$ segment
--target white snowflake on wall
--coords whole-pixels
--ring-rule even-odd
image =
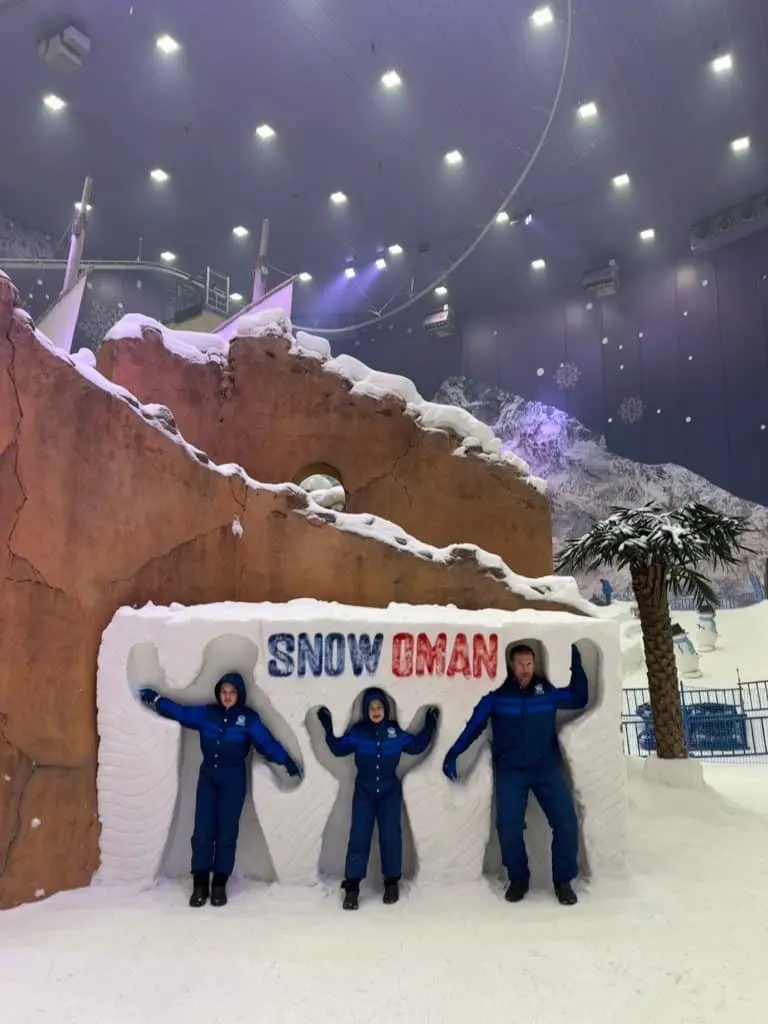
[[[621,421],[627,424],[633,424],[638,422],[642,419],[645,409],[643,401],[638,396],[630,396],[623,399],[618,410],[618,414]]]
[[[554,375],[554,380],[557,387],[561,389],[566,389],[573,388],[577,383],[582,373],[574,363],[561,363]]]
[[[80,323],[80,328],[90,339],[99,344],[103,341],[105,336],[111,328],[123,316],[122,304],[116,304],[107,306],[97,300],[93,300],[87,315]]]

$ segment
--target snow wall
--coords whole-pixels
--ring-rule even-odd
[[[502,871],[492,818],[493,784],[486,735],[458,761],[464,781],[452,784],[441,774],[442,759],[483,694],[503,683],[507,645],[526,641],[538,651],[538,663],[556,686],[568,684],[572,642],[579,646],[590,684],[590,703],[585,713],[562,713],[560,737],[582,824],[582,871],[593,878],[622,874],[625,842],[625,770],[620,737],[621,663],[618,628],[614,622],[564,613],[533,611],[467,611],[449,607],[394,605],[382,610],[300,599],[284,604],[228,604],[120,609],[104,633],[99,655],[97,689],[99,746],[98,801],[101,830],[100,884],[151,886],[158,876],[188,873],[196,779],[201,757],[197,735],[141,706],[135,691],[146,684],[185,704],[211,701],[214,683],[225,671],[239,671],[248,683],[248,702],[305,769],[299,786],[253,755],[250,792],[243,814],[236,871],[240,876],[305,885],[342,875],[354,779],[353,758],[335,759],[329,754],[314,710],[323,703],[331,709],[338,736],[358,714],[360,694],[368,685],[382,686],[394,701],[402,728],[419,728],[427,705],[436,703],[442,711],[435,743],[426,755],[401,759],[405,805],[405,873],[427,883],[459,883]],[[550,883],[549,830],[532,798],[526,833],[534,885]],[[373,852],[368,877],[378,878],[378,854]]]

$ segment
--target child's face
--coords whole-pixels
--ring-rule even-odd
[[[375,724],[379,724],[385,719],[385,709],[381,700],[375,699],[370,702],[368,709],[368,716],[371,722]]]
[[[220,687],[219,694],[219,698],[221,705],[225,708],[231,708],[238,702],[238,696],[236,688],[230,683],[225,683]]]

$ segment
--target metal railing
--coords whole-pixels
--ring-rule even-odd
[[[768,680],[757,680],[742,683],[734,687],[705,688],[679,685],[681,703],[684,708],[695,704],[712,703],[733,705],[745,713],[764,712],[768,716]],[[622,717],[638,717],[637,709],[650,703],[650,693],[648,688],[626,688],[622,694]]]
[[[768,763],[768,714],[752,716],[738,715],[735,720],[729,717],[718,722],[710,719],[706,734],[697,734],[694,743],[688,727],[686,733],[689,756],[696,759],[741,762],[752,762],[758,758]],[[645,722],[638,719],[622,719],[621,726],[624,753],[628,756],[647,757],[655,751],[655,738]]]

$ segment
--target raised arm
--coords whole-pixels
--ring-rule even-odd
[[[252,712],[248,717],[248,733],[257,752],[270,761],[286,768],[289,775],[294,776],[301,776],[301,770],[281,743],[274,738],[256,713]]]
[[[423,727],[418,733],[414,734],[406,732],[403,734],[404,744],[402,750],[403,753],[411,755],[418,755],[424,752],[430,744],[434,735],[439,715],[439,709],[431,705],[427,710]]]
[[[580,653],[576,645],[572,645],[571,672],[569,686],[562,688],[556,688],[554,691],[557,708],[578,710],[583,708],[587,705],[589,698],[588,680],[583,667]]]
[[[206,705],[189,706],[179,704],[167,698],[160,696],[153,688],[143,688],[140,692],[141,701],[152,708],[161,716],[177,722],[184,727],[192,729],[199,730],[204,722]]]
[[[324,730],[326,742],[332,754],[337,757],[342,757],[350,755],[354,752],[354,744],[351,737],[352,729],[341,737],[336,737],[333,731],[333,726],[331,712],[327,707],[320,707],[317,712],[317,716]]]
[[[493,706],[493,694],[489,693],[484,696],[474,709],[470,718],[461,734],[446,754],[443,765],[443,772],[448,778],[456,780],[457,776],[456,762],[458,757],[468,749],[482,733],[486,726],[490,717]]]

